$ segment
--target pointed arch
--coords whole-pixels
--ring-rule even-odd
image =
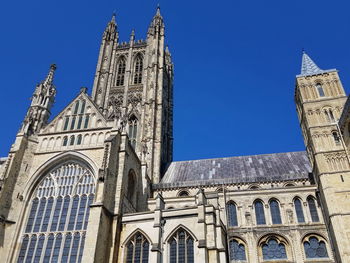
[[[282,224],[281,214],[280,209],[280,204],[279,200],[275,198],[271,198],[269,201],[270,212],[271,214],[272,224]]]
[[[320,221],[318,213],[316,198],[311,195],[310,194],[307,198],[307,201],[312,222],[318,222]]]
[[[268,260],[285,260],[289,259],[290,260],[292,256],[292,250],[291,252],[290,242],[286,236],[284,235],[272,233],[270,234],[266,234],[259,238],[258,240],[258,244],[257,244],[261,252],[261,256],[263,261]]]
[[[193,232],[194,231],[192,231],[184,225],[182,224],[180,224],[174,228],[168,235],[164,240],[165,240],[164,243],[168,243],[170,239],[175,233],[181,229],[182,229],[189,233],[195,241],[199,241],[198,240]]]
[[[168,248],[169,246],[169,251],[170,263],[190,263],[194,262],[194,236],[183,227],[177,227],[176,231],[173,231],[172,233],[167,240]]]
[[[124,86],[125,79],[126,65],[126,60],[125,56],[120,56],[117,62],[117,73],[115,85],[118,86]]]
[[[231,200],[229,201],[228,201],[226,205],[227,207],[227,218],[228,222],[227,222],[230,227],[238,226],[237,209],[237,205]]]
[[[298,196],[297,196],[293,198],[293,202],[296,215],[298,223],[305,223],[305,219],[303,205],[302,199]]]
[[[259,225],[265,225],[266,223],[264,204],[262,200],[261,199],[257,199],[253,202],[254,206],[256,220],[256,224]]]
[[[141,263],[148,263],[149,261],[149,257],[150,243],[149,239],[145,238],[147,237],[140,232],[142,231],[136,231],[135,233],[129,236],[128,241],[124,244],[126,244],[124,248],[126,250],[125,254],[125,258],[126,262]]]
[[[146,232],[139,228],[138,228],[134,230],[133,230],[123,242],[121,245],[122,248],[126,246],[126,245],[132,238],[135,234],[139,233],[145,237],[148,241],[150,244],[154,244],[153,243],[150,237]]]
[[[139,53],[135,56],[134,63],[134,69],[133,84],[140,84],[142,83],[143,67],[143,57],[141,53]]]
[[[247,260],[247,242],[241,238],[239,237],[231,237],[229,240],[229,257],[230,261],[246,262]]]

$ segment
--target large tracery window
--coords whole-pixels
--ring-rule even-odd
[[[83,165],[77,162],[70,161],[59,166],[50,171],[42,180],[34,193],[29,214],[22,238],[22,243],[17,262],[81,262],[82,255],[84,247],[85,235],[88,221],[90,205],[94,199],[95,187],[95,179],[90,169]]]
[[[135,62],[134,79],[134,84],[141,84],[142,82],[142,77],[143,63],[141,55],[138,55],[136,58]]]
[[[127,252],[126,253],[126,262],[129,263],[148,263],[149,257],[149,243],[147,239],[140,233],[136,233],[132,238],[127,244],[126,247]]]
[[[170,257],[170,263],[193,263],[194,261],[194,241],[192,237],[184,230],[183,229],[179,229],[172,237],[169,241]]]

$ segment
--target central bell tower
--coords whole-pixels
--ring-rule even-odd
[[[116,20],[114,15],[104,31],[99,54],[92,95],[93,100],[109,121],[118,128],[127,132],[130,142],[141,161],[147,165],[147,172],[153,183],[158,183],[168,163],[172,161],[173,141],[173,65],[170,52],[165,45],[165,28],[163,18],[158,7],[148,29],[146,40],[136,40],[134,30],[132,31],[128,42],[119,42]]]

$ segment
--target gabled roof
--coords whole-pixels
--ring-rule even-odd
[[[85,100],[86,102],[85,108],[87,109],[90,108],[89,113],[90,115],[95,114],[96,114],[96,119],[102,121],[102,126],[105,127],[107,126],[107,120],[98,108],[97,106],[92,100],[89,95],[84,92],[80,92],[60,113],[50,122],[46,125],[46,127],[39,133],[44,134],[52,132],[52,127],[56,127],[58,120],[64,118],[68,113],[69,109],[73,109],[75,102],[79,100]]]
[[[303,53],[302,57],[301,74],[299,75],[297,75],[297,77],[306,76],[308,76],[320,74],[332,71],[334,71],[337,69],[324,70],[320,69],[312,59],[304,52]]]
[[[309,162],[306,152],[289,152],[281,153],[269,154],[246,156],[199,160],[172,162],[168,168],[163,178],[158,186],[163,187],[199,185],[207,184],[226,183],[249,183],[260,182],[283,181],[303,179],[308,179],[311,172],[311,168]]]

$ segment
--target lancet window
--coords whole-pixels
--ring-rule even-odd
[[[271,200],[269,204],[270,205],[270,209],[272,221],[273,224],[282,224],[280,210],[279,203],[275,200]]]
[[[193,263],[194,261],[194,241],[191,235],[188,234],[187,231],[183,230],[184,229],[179,229],[172,237],[169,241],[170,257],[170,263]]]
[[[302,201],[301,203],[300,199],[296,198],[294,201],[294,202],[295,211],[297,216],[297,220],[299,223],[303,223],[305,222],[304,211],[303,213]]]
[[[84,100],[79,100],[75,102],[74,106],[71,108],[73,109],[71,114],[70,115],[65,117],[63,129],[64,131],[67,130],[85,129],[88,128],[89,120],[89,114],[86,114],[85,109],[86,111],[86,100],[82,99]]]
[[[46,174],[37,187],[32,198],[29,213],[22,236],[22,242],[17,262],[81,262],[84,247],[85,237],[88,222],[90,205],[93,201],[95,192],[95,180],[91,170],[81,163],[72,161],[61,164]]]
[[[123,86],[124,84],[125,75],[126,67],[126,62],[124,57],[122,57],[121,59],[120,57],[117,68],[117,73],[116,86]]]
[[[310,196],[307,198],[307,202],[309,207],[310,214],[311,216],[312,222],[319,222],[319,218],[317,210],[316,202],[314,198]]]
[[[128,125],[128,134],[130,142],[133,148],[137,147],[136,146],[137,136],[138,122],[137,118],[133,115],[129,118]]]
[[[256,218],[256,221],[257,225],[265,225],[266,223],[264,210],[264,206],[262,202],[258,200],[259,201],[255,201],[254,206]]]
[[[138,55],[136,58],[135,62],[134,73],[134,84],[141,84],[142,82],[142,77],[143,65],[143,61],[141,55]]]
[[[148,240],[140,233],[136,233],[127,244],[126,247],[126,263],[148,263],[149,261],[149,249],[150,249]]]

